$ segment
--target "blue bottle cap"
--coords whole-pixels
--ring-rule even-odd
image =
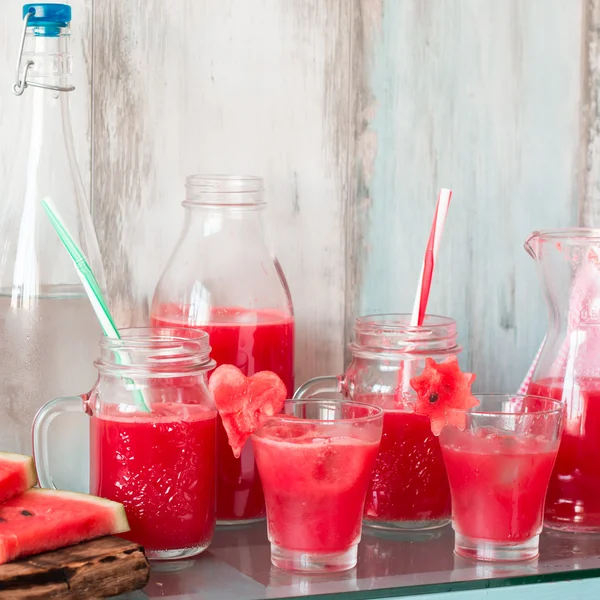
[[[36,3],[32,4],[24,4],[22,11],[23,18],[28,13],[32,14],[31,15],[27,25],[39,27],[49,26],[60,27],[66,27],[71,20],[71,6],[64,4],[42,3]]]

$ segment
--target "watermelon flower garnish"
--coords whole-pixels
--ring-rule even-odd
[[[420,375],[411,379],[410,384],[417,393],[417,398],[415,410],[417,414],[430,417],[431,427],[433,435],[439,436],[443,428],[447,424],[454,425],[461,429],[466,428],[466,411],[480,403],[471,393],[471,387],[476,377],[474,373],[461,372],[456,355],[450,357],[438,364],[431,358],[427,358],[424,370]]]
[[[269,418],[282,410],[287,396],[287,388],[277,374],[269,371],[258,372],[248,378],[238,368],[232,365],[221,365],[210,375],[209,388],[212,393],[232,450],[235,457],[239,458],[243,447],[250,435],[259,429]]]

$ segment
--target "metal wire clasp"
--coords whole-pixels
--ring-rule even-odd
[[[27,75],[30,69],[34,64],[34,60],[28,59],[21,78],[21,60],[22,60],[27,28],[29,20],[35,13],[35,9],[31,7],[24,17],[24,21],[16,67],[15,82],[12,87],[13,93],[17,96],[21,96],[26,88],[30,86],[51,90],[62,92],[70,92],[75,90],[75,87],[71,85],[67,86],[57,86],[45,84],[37,82],[27,81]]]

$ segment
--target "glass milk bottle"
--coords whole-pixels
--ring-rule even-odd
[[[280,265],[270,252],[266,242],[263,227],[264,202],[262,181],[259,177],[230,175],[193,175],[186,179],[185,219],[182,233],[155,291],[151,311],[152,325],[167,327],[197,327],[209,333],[212,357],[218,364],[233,364],[248,376],[260,370],[270,370],[278,374],[287,386],[290,397],[293,392],[294,322],[291,296]],[[235,458],[228,443],[226,433],[218,420],[217,517],[219,524],[235,524],[265,518],[264,497],[250,442],[246,444],[239,459]]]
[[[410,326],[411,314],[380,314],[360,317],[356,320],[354,341],[350,345],[352,360],[344,375],[320,377],[308,381],[296,391],[295,398],[303,398],[326,392],[337,392],[354,401],[377,405],[384,409],[383,434],[371,484],[365,501],[364,520],[366,525],[380,529],[426,530],[444,526],[450,522],[451,507],[449,487],[438,438],[432,434],[429,418],[414,413],[416,396],[408,381],[422,372],[427,356],[439,362],[462,351],[457,344],[456,322],[452,319],[440,316],[426,315],[422,327]]]
[[[20,97],[22,116],[19,126],[20,146],[17,151],[10,181],[0,196],[0,399],[0,438],[3,450],[31,454],[31,424],[38,409],[51,397],[63,394],[72,388],[89,389],[95,380],[93,361],[101,331],[72,262],[42,208],[42,199],[51,202],[84,252],[101,285],[104,281],[101,258],[79,171],[75,161],[69,109],[71,58],[69,51],[71,8],[63,4],[28,4],[23,7],[23,44],[18,77],[12,91]],[[66,415],[61,418],[61,433],[50,440],[51,459],[55,464],[57,486],[69,489],[87,490],[87,482],[81,475],[88,460],[87,422],[78,415]],[[73,453],[73,443],[77,444],[78,451]]]

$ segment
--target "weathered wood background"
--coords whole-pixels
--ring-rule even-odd
[[[532,229],[600,224],[600,0],[106,0],[73,0],[73,50],[77,91],[72,95],[77,153],[90,198],[108,276],[110,296],[120,324],[143,322],[153,288],[180,231],[184,176],[196,172],[241,172],[262,175],[266,181],[273,246],[289,279],[298,319],[297,380],[342,369],[354,318],[361,313],[410,311],[439,186],[455,190],[430,301],[430,311],[457,318],[464,348],[463,365],[477,371],[479,390],[512,390],[518,385],[546,329],[546,312],[532,262],[521,246]],[[0,0],[0,178],[6,177],[18,128],[18,100],[10,92],[20,28],[20,3],[16,0]]]

